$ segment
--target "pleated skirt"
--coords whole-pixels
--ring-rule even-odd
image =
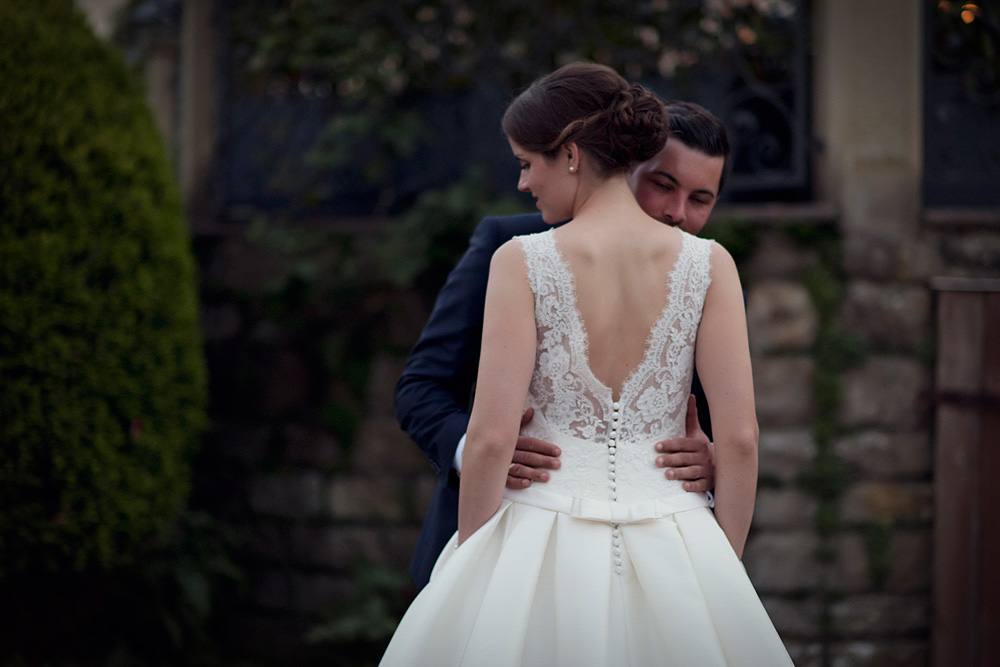
[[[744,570],[701,493],[627,506],[561,497],[531,488],[507,494],[495,516],[458,548],[455,535],[436,563],[430,582],[415,599],[399,625],[379,665],[385,667],[401,666],[538,667],[791,666],[791,661]]]

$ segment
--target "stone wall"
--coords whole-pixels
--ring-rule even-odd
[[[924,284],[875,279],[869,272],[853,270],[841,249],[835,261],[825,260],[833,278],[824,288],[809,277],[824,261],[814,247],[790,243],[788,231],[779,225],[763,230],[745,266],[750,333],[761,434],[759,451],[760,481],[754,521],[744,560],[750,575],[798,666],[867,666],[926,665],[929,657],[932,490],[930,425],[927,393],[932,372],[930,346],[930,291]],[[823,298],[824,289],[832,290],[833,301]]]

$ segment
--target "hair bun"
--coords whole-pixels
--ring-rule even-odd
[[[632,89],[630,88],[618,92],[612,100],[608,110],[612,119],[620,122],[627,121],[633,117],[633,105],[635,101],[635,96]]]
[[[594,159],[600,171],[606,173],[625,171],[635,164],[650,159],[662,149],[667,139],[668,121],[662,103],[642,85],[631,84],[610,68],[592,63],[571,63],[538,80],[511,103],[504,115],[503,126],[505,133],[523,147],[551,156],[566,142],[576,142]]]

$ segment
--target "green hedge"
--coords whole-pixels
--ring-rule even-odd
[[[198,328],[193,262],[175,186],[162,143],[145,104],[142,89],[118,54],[95,37],[69,0],[0,0],[0,580],[18,571],[110,568],[136,560],[150,541],[165,535],[186,503],[191,480],[190,462],[205,423],[206,381]]]

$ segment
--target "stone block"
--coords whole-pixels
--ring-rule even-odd
[[[400,473],[409,475],[418,474],[430,469],[430,464],[420,448],[402,431],[394,418],[388,417],[372,417],[364,420],[360,425],[351,450],[353,466],[356,471],[375,474]]]
[[[343,458],[343,451],[329,432],[324,429],[304,424],[291,423],[285,426],[283,436],[284,460],[289,463],[322,468],[329,468],[338,465]]]
[[[384,530],[382,536],[385,561],[388,566],[401,571],[406,571],[415,549],[419,535],[419,527],[400,526]]]
[[[931,299],[929,289],[895,283],[854,282],[849,285],[840,309],[840,321],[842,326],[874,348],[884,350],[911,351],[921,344],[930,330]]]
[[[766,229],[761,231],[757,239],[755,250],[743,267],[749,283],[778,278],[797,278],[807,268],[814,266],[819,262],[819,256],[816,250],[810,247],[797,245],[785,232],[779,229]]]
[[[747,302],[747,316],[751,354],[758,355],[781,351],[808,351],[815,341],[818,328],[818,317],[805,287],[800,282],[770,280],[753,285],[749,290]]]
[[[401,376],[406,359],[382,354],[374,356],[370,367],[366,399],[369,416],[386,417],[394,419],[393,397],[396,384]]]
[[[250,506],[255,512],[266,515],[290,518],[302,518],[313,517],[319,514],[321,509],[321,494],[325,481],[323,475],[316,470],[300,470],[285,473],[259,474],[253,477],[248,484],[248,490]]]
[[[382,540],[382,533],[378,528],[366,526],[320,526],[298,525],[291,528],[292,553],[296,563],[303,565],[313,566],[346,572],[357,560],[364,560],[380,566],[388,565]]]
[[[316,614],[328,610],[334,603],[349,598],[354,587],[348,576],[323,573],[298,573],[291,578],[292,600],[294,611],[305,614]]]
[[[932,531],[928,529],[924,530],[895,531],[890,546],[891,569],[885,582],[886,590],[897,592],[909,592],[928,591],[931,586],[931,579],[933,548]]]
[[[810,423],[813,415],[812,390],[813,362],[811,358],[803,356],[792,357],[767,357],[753,359],[754,388],[758,421],[762,427],[799,426]]]
[[[803,642],[785,639],[785,646],[793,662],[796,667],[826,667],[824,660],[824,645],[820,643]]]
[[[843,174],[841,195],[842,209],[838,221],[842,236],[878,234],[889,239],[901,239],[911,234],[920,212],[919,180],[912,177],[912,168],[903,161],[887,156],[885,139],[890,134],[895,134],[892,140],[902,142],[893,145],[903,145],[906,140],[901,135],[905,132],[898,126],[903,124],[882,123],[877,131],[879,136],[869,135],[858,144],[862,153]]]
[[[940,251],[943,258],[949,265],[978,272],[988,271],[988,275],[995,276],[997,271],[1000,267],[1000,238],[994,233],[961,233],[941,235]]]
[[[834,541],[835,559],[830,567],[831,571],[830,584],[836,591],[855,593],[866,591],[871,587],[870,553],[866,542],[862,536],[855,533],[841,533]]]
[[[428,473],[421,476],[413,482],[412,492],[413,498],[411,509],[412,513],[411,519],[421,523],[432,501],[434,493],[436,489],[438,480],[435,475]]]
[[[808,529],[814,526],[816,521],[815,517],[817,502],[815,498],[796,489],[775,489],[763,488],[758,490],[754,511],[753,520],[754,527],[760,529]]]
[[[809,531],[791,531],[787,532],[761,531],[752,534],[746,546],[743,561],[754,586],[761,594],[782,593],[795,593],[816,588],[821,580],[821,568],[815,557],[819,542],[817,535]]]
[[[320,526],[298,525],[290,529],[293,560],[298,564],[342,572],[346,572],[355,564],[360,561],[405,572],[412,556],[420,530],[411,526],[389,527],[376,527],[365,525],[330,525]]]
[[[396,478],[388,478],[383,475],[377,477],[357,475],[332,479],[324,496],[325,513],[333,519],[345,521],[356,520],[371,520],[389,522],[397,522],[406,519],[401,481]]]
[[[920,398],[928,383],[928,373],[918,362],[904,357],[876,356],[859,368],[851,370],[844,374],[842,383],[843,393],[839,418],[841,423],[847,426],[861,426],[913,429],[923,422],[925,408]]]
[[[782,637],[790,636],[798,638],[819,638],[822,634],[822,625],[823,605],[821,600],[817,598],[793,599],[771,596],[763,596],[762,602],[770,618],[776,629]]]
[[[272,569],[258,574],[251,579],[252,596],[257,605],[265,609],[276,611],[311,614],[315,614],[328,608],[333,603],[349,596],[353,585],[347,576],[322,573],[304,574],[284,569]]]
[[[837,643],[830,646],[830,667],[926,667],[930,660],[930,648],[928,642],[913,640],[892,640],[888,641],[860,641]]]
[[[308,402],[310,389],[313,385],[312,368],[301,356],[289,350],[279,350],[270,358],[257,365],[259,398],[262,408],[269,414],[278,415],[294,411],[300,408]]]
[[[907,258],[908,254],[902,238],[878,236],[861,234],[849,234],[843,241],[843,263],[844,271],[849,277],[882,281],[905,278],[909,274]]]
[[[291,552],[291,543],[287,528],[268,521],[258,521],[250,528],[247,548],[250,553],[264,560],[279,562],[286,562]]]
[[[933,485],[928,482],[861,482],[850,487],[840,499],[841,520],[846,523],[869,523],[930,522],[933,514]]]
[[[832,632],[844,638],[878,637],[887,639],[897,637],[905,637],[927,632],[930,625],[930,600],[924,595],[866,594],[848,597],[831,605],[830,610]]]
[[[833,442],[833,449],[847,467],[857,474],[865,478],[894,479],[925,479],[931,472],[932,451],[929,432],[925,431],[888,432],[870,429],[839,438]]]
[[[250,580],[251,595],[256,605],[267,610],[283,611],[293,608],[291,585],[289,573],[283,570],[269,570],[264,572],[253,575]]]
[[[758,473],[760,477],[774,478],[784,483],[791,483],[804,471],[812,465],[816,449],[812,431],[807,428],[763,428],[760,432],[758,448]]]

